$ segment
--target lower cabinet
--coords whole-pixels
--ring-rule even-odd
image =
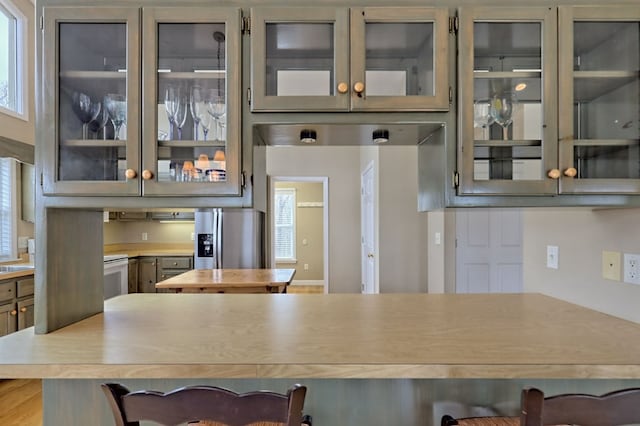
[[[34,325],[34,280],[32,276],[27,278],[21,278],[5,280],[0,281],[0,337]]]
[[[143,293],[166,292],[172,292],[169,290],[160,290],[156,291],[155,284],[158,282],[183,273],[193,268],[193,256],[168,256],[166,257],[142,257],[138,258],[138,291]]]
[[[139,292],[138,285],[138,258],[129,258],[128,263],[128,293],[135,293]]]

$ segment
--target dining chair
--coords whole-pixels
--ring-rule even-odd
[[[615,426],[640,423],[640,388],[631,388],[614,391],[600,396],[594,395],[571,393],[545,397],[541,390],[534,388],[524,388],[521,393],[521,408],[520,417],[472,417],[456,419],[448,415],[443,416],[441,426],[451,426],[455,425],[466,426],[539,426],[562,425],[598,426]]]
[[[611,426],[640,423],[640,388],[633,388],[618,390],[600,396],[584,394],[563,394],[546,397],[541,390],[534,388],[527,388],[522,391],[521,406],[521,426],[535,426],[571,424],[585,426],[600,426],[604,425]]]
[[[119,383],[103,383],[102,387],[114,416],[116,426],[138,426],[140,421],[145,420],[168,426],[190,423],[212,426],[292,426],[311,425],[311,419],[309,415],[303,417],[303,409],[306,392],[306,386],[294,385],[284,394],[267,391],[256,391],[240,394],[224,388],[212,386],[187,386],[164,393],[150,390],[130,391]]]

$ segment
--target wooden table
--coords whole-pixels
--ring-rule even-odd
[[[310,387],[304,410],[313,415],[314,423],[347,426],[361,424],[414,426],[431,424],[432,403],[453,399],[471,404],[510,400],[516,408],[521,386],[536,386],[551,394],[572,390],[598,393],[621,387],[640,386],[640,325],[539,294],[504,295],[394,294],[365,295],[357,294],[239,294],[232,297],[220,294],[130,294],[106,300],[104,312],[46,335],[35,335],[32,328],[0,338],[0,378],[44,378],[45,425],[110,425],[114,424],[99,386],[104,380],[121,382],[132,388],[168,389],[187,384],[215,384],[241,391],[270,388],[282,392],[293,383],[302,383]]]
[[[194,269],[155,284],[156,288],[173,290],[177,293],[285,293],[295,274],[295,269]]]

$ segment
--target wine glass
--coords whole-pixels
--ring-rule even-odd
[[[206,106],[203,102],[203,98],[202,89],[198,86],[194,86],[191,88],[190,95],[189,104],[191,116],[193,120],[194,124],[194,140],[198,141],[199,137],[199,129],[201,110],[204,109],[206,110]]]
[[[106,139],[107,133],[105,127],[109,119],[109,114],[106,107],[103,102],[99,105],[101,105],[101,110],[97,117],[88,123],[89,130],[94,133],[94,139],[97,139],[99,131],[103,128],[103,139]]]
[[[513,108],[514,104],[518,102],[517,98],[514,92],[506,91],[501,94],[493,96],[490,102],[490,106],[489,111],[495,122],[501,126],[503,130],[503,139],[508,140],[508,126],[512,123],[513,117],[512,119]]]
[[[187,107],[188,103],[185,98],[178,101],[177,109],[174,118],[176,126],[178,130],[178,140],[182,140],[182,129],[186,121],[187,115]]]
[[[487,101],[482,101],[478,100],[474,102],[474,128],[486,128],[492,124],[494,120],[490,113],[490,103]]]
[[[126,98],[124,95],[118,94],[107,94],[103,100],[114,128],[114,140],[118,140],[121,126],[126,122],[127,111]]]
[[[220,119],[226,112],[226,105],[224,95],[219,92],[214,91],[211,96],[208,100],[208,105],[207,105],[209,113],[214,117],[216,126],[215,135],[215,140],[221,140],[222,136],[220,126]]]
[[[90,96],[81,92],[74,92],[72,96],[72,109],[82,123],[82,139],[88,139],[88,124],[97,117],[101,109],[101,104],[92,102]]]
[[[205,103],[201,103],[198,109],[198,113],[199,123],[202,128],[203,132],[203,140],[206,141],[208,133],[211,127],[214,122],[214,118],[208,111],[208,109]]]
[[[173,139],[173,130],[175,122],[176,115],[178,111],[180,100],[180,91],[178,87],[168,85],[165,91],[165,98],[164,103],[169,123],[169,127],[168,136],[169,140]]]

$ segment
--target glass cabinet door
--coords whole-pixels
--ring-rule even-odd
[[[143,185],[143,195],[240,195],[240,9],[190,7],[186,8],[143,8],[143,15]]]
[[[353,110],[403,110],[412,111],[449,110],[448,54],[449,24],[447,9],[382,7],[380,8],[352,8],[350,25],[351,47],[351,106]]]
[[[563,175],[561,183],[561,193],[640,193],[640,10],[636,7],[561,7],[559,11],[560,37],[560,164]]]
[[[549,8],[461,8],[459,30],[459,95],[460,123],[458,163],[460,178],[458,192],[462,194],[555,194],[557,187],[556,112],[556,11]]]
[[[139,10],[130,8],[69,8],[57,7],[44,9],[43,75],[44,130],[40,136],[44,141],[43,191],[48,194],[88,195],[117,193],[124,195],[139,195],[139,182],[136,178],[139,161]]]
[[[252,94],[251,106],[254,111],[266,110],[273,111],[302,111],[347,110],[349,105],[348,56],[349,52],[348,29],[348,8],[304,8],[257,8],[251,10]]]

